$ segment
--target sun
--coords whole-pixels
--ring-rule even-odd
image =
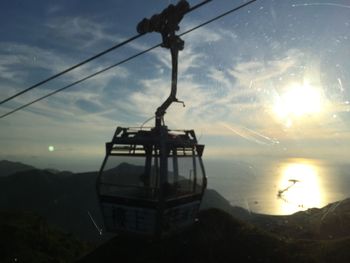
[[[322,94],[320,90],[307,84],[300,85],[296,84],[292,84],[281,94],[275,98],[274,107],[274,112],[277,117],[284,120],[289,123],[294,119],[299,118],[310,115],[316,115],[320,113],[322,109]]]

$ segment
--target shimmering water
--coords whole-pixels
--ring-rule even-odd
[[[252,211],[267,214],[288,214],[314,207],[322,207],[332,202],[344,199],[350,196],[350,165],[335,163],[319,160],[297,158],[299,159],[267,160],[260,160],[238,161],[234,160],[224,161],[207,161],[206,169],[209,182],[209,187],[217,190],[233,205],[237,205]]]

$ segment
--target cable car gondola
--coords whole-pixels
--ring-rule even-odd
[[[106,230],[112,232],[159,237],[176,232],[192,224],[195,220],[206,185],[206,177],[202,157],[204,146],[198,143],[194,130],[171,130],[164,124],[164,116],[168,107],[174,102],[179,102],[176,97],[177,84],[178,52],[184,48],[184,41],[175,34],[184,15],[189,9],[189,4],[185,1],[181,1],[176,5],[171,5],[159,14],[155,15],[150,19],[144,19],[137,25],[137,31],[141,34],[152,32],[161,33],[163,42],[162,47],[170,49],[172,60],[172,73],[171,92],[169,97],[157,110],[155,114],[155,127],[143,129],[117,127],[111,141],[106,143],[106,155],[101,167],[96,184],[97,193]]]

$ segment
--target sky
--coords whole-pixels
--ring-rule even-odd
[[[348,0],[285,0],[257,0],[256,2],[220,20],[184,36],[185,48],[179,55],[178,99],[185,102],[186,108],[179,104],[172,104],[165,116],[166,125],[174,129],[195,129],[200,142],[206,145],[205,159],[245,160],[291,158],[308,158],[347,163],[350,149],[350,6]],[[105,153],[104,144],[110,140],[117,126],[138,127],[153,115],[156,109],[170,93],[171,64],[169,51],[160,47],[142,56],[0,120],[0,159],[25,162],[36,166],[76,171],[98,170]],[[38,1],[3,0],[0,12],[0,96],[1,100],[124,40],[137,34],[136,25],[144,18],[160,12],[169,4],[177,1],[163,0],[110,0],[100,1],[84,0]],[[159,43],[161,39],[157,33],[151,33],[88,64],[0,106],[0,115],[12,109]],[[188,15],[180,22],[180,33],[241,4],[245,1],[215,0]],[[200,2],[189,0],[191,6]],[[153,120],[145,125],[153,126]]]

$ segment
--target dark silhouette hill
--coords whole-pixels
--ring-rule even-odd
[[[142,166],[132,165],[125,162],[121,163],[117,166],[108,170],[104,171],[104,178],[107,182],[112,183],[121,183],[125,185],[138,185],[140,181],[140,177],[138,176],[142,175],[143,171],[144,171],[144,167]]]
[[[227,200],[221,195],[216,191],[212,189],[207,189],[205,192],[201,205],[201,210],[206,210],[212,208],[214,208],[219,209],[228,213],[236,218],[240,219],[241,220],[248,221],[252,219],[252,218],[256,215],[249,212],[245,209],[237,206],[232,206],[228,200]]]
[[[93,248],[92,246],[85,242],[80,241],[71,235],[63,232],[48,225],[45,219],[32,213],[14,212],[6,212],[2,211],[0,214],[0,262],[40,262],[44,263],[51,262],[72,262],[76,260]]]
[[[129,255],[131,262],[159,262],[163,261],[178,262],[317,262],[350,262],[349,252],[350,242],[350,198],[319,209],[315,208],[288,216],[280,216],[262,215],[249,212],[242,208],[233,206],[216,191],[208,189],[204,196],[199,217],[199,223],[182,233],[158,243],[132,239],[120,236],[106,235],[100,236],[90,218],[88,212],[92,215],[98,226],[102,228],[102,221],[95,192],[95,183],[98,172],[76,173],[34,169],[25,170],[0,171],[0,174],[9,174],[0,178],[0,211],[33,211],[47,220],[48,224],[57,226],[63,231],[80,237],[103,245],[81,262],[96,262],[98,257],[105,259],[98,262],[110,262],[117,258],[121,259]],[[120,168],[116,167],[110,170],[120,169],[126,172],[140,167],[130,167],[124,163]],[[28,234],[25,229],[19,228],[19,232],[23,231],[25,237]],[[32,245],[28,243],[23,247]],[[2,235],[1,240],[7,235]],[[30,220],[25,218],[23,222]],[[16,239],[15,243],[20,241]]]
[[[95,182],[97,174],[96,172],[77,174],[70,174],[66,172],[60,173],[52,173],[51,171],[34,169],[20,172],[4,177],[0,177],[0,210],[33,211],[46,218],[49,223],[58,226],[68,232],[72,232],[81,238],[89,240],[99,240],[99,235],[90,218],[88,212],[94,217],[98,224],[102,225],[102,220],[98,208],[97,199],[95,193]]]
[[[118,236],[107,242],[99,247],[91,253],[81,259],[78,263],[107,262],[123,261],[128,262],[175,262],[194,263],[199,262],[203,263],[210,262],[282,262],[286,263],[293,262],[349,262],[350,258],[350,250],[346,247],[350,245],[350,239],[345,239],[326,242],[322,241],[292,240],[275,235],[262,230],[252,225],[234,218],[229,214],[217,209],[209,209],[200,212],[198,223],[188,229],[177,235],[156,241],[141,239],[135,239],[130,237]]]
[[[12,163],[8,161],[1,161],[0,174],[11,174],[7,176],[0,176],[0,210],[7,210],[11,209],[29,211],[34,211],[47,219],[50,224],[54,224],[69,232],[73,233],[84,239],[97,241],[109,239],[110,235],[101,237],[90,219],[88,212],[92,215],[97,224],[102,228],[102,218],[100,214],[95,191],[95,183],[97,176],[97,172],[75,173],[34,169],[30,166],[18,163]],[[207,189],[200,209],[218,208],[239,219],[246,221],[277,234],[292,238],[329,239],[344,238],[350,236],[350,199],[334,203],[320,209],[316,208],[286,216],[279,216],[263,215],[251,213],[242,208],[233,206],[215,190]],[[140,167],[123,163],[118,167],[112,168],[106,173],[120,172],[120,174],[136,174],[129,171],[139,171]],[[129,178],[132,182],[136,178]]]
[[[68,232],[71,232],[83,239],[97,241],[110,239],[111,235],[100,236],[98,231],[95,227],[90,218],[88,212],[92,215],[98,226],[102,227],[102,218],[99,210],[95,187],[95,183],[97,176],[97,172],[75,173],[54,171],[48,170],[31,169],[14,173],[8,176],[0,177],[0,210],[7,210],[11,209],[29,211],[34,211],[47,219],[50,224],[53,224]],[[234,215],[239,218],[245,218],[248,214],[244,209],[232,206],[217,192],[209,189],[206,192],[202,206],[203,209],[215,207],[230,211]],[[140,174],[140,167],[124,163],[118,167],[112,168],[105,173],[112,174],[115,172],[125,175],[131,175]],[[136,184],[137,178],[130,176],[128,182],[132,184]]]
[[[0,160],[0,177],[3,176],[7,176],[14,173],[22,171],[31,170],[36,169],[32,166],[28,165],[17,162],[13,162],[5,160]]]
[[[248,218],[250,222],[260,227],[269,231],[286,237],[293,238],[328,240],[350,237],[350,198],[344,200],[332,203],[322,208],[314,208],[298,212],[294,214],[286,216],[280,216],[262,215],[256,214],[252,217]]]
[[[131,262],[240,262],[286,262],[285,251],[285,241],[281,241],[277,238],[273,236],[263,232],[252,226],[235,219],[228,214],[218,209],[210,209],[200,212],[198,223],[188,229],[180,234],[157,241],[137,239],[122,236],[118,236],[107,242],[79,261],[80,263],[124,261]]]

